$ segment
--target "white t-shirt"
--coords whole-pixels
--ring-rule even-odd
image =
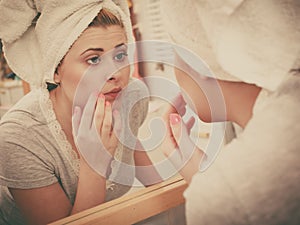
[[[7,187],[25,189],[31,189],[50,185],[57,182],[61,185],[70,201],[73,205],[75,198],[79,172],[79,160],[75,152],[72,148],[58,122],[54,113],[48,91],[43,89],[36,89],[25,96],[1,118],[0,127],[0,224],[14,224],[12,225],[25,224]],[[148,99],[143,99],[134,106],[129,116],[131,130],[134,135],[137,135],[138,129],[143,122],[147,114],[148,108]],[[119,184],[111,181],[107,181],[107,188],[106,199],[110,200],[121,196],[129,190],[132,186]],[[119,143],[115,155],[118,160],[130,165],[134,164],[133,150]],[[118,168],[112,166],[112,174],[118,174]],[[123,100],[122,104],[128,104],[127,100],[136,99],[136,97]],[[144,84],[137,84],[136,88],[145,88]]]

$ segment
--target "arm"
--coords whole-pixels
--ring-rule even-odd
[[[116,137],[112,135],[111,128],[112,115],[110,103],[105,105],[105,99],[98,99],[94,118],[92,117],[95,107],[88,107],[83,111],[83,115],[81,117],[81,112],[75,112],[73,119],[76,136],[79,146],[86,148],[81,148],[80,167],[75,201],[73,206],[71,203],[60,184],[58,182],[48,186],[44,187],[29,189],[16,189],[10,188],[13,197],[26,220],[30,224],[46,224],[100,204],[104,202],[106,187],[106,177],[101,175],[101,171],[95,171],[95,168],[91,168],[89,161],[86,161],[82,154],[86,156],[91,152],[100,153],[104,153],[98,148],[104,146],[104,147],[113,153],[117,145],[117,141]],[[94,141],[99,141],[98,134],[103,138],[108,138],[102,143],[96,142]],[[89,102],[95,104],[95,99],[89,99]],[[95,119],[95,123],[88,122],[91,118]],[[111,162],[100,162],[105,164],[106,167]],[[97,126],[85,127],[86,124],[93,125]],[[88,110],[88,108],[94,109],[90,112]],[[88,160],[94,157],[86,157]],[[100,168],[104,168],[102,165]]]
[[[147,153],[142,145],[140,141],[137,141],[136,146],[136,150],[134,153],[135,162],[136,168],[136,176],[139,181],[146,186],[154,184],[160,182],[164,181],[163,180],[160,175],[157,171]],[[177,112],[183,115],[185,114],[186,110],[185,105],[186,107],[186,103],[185,103],[181,94],[176,95],[173,100],[172,98],[172,103],[167,102],[160,108],[159,112],[162,116],[162,118],[166,123],[164,124],[168,124],[168,115],[173,112]],[[170,128],[169,126],[165,127],[167,128],[166,133],[170,135]],[[194,121],[190,121],[192,122],[192,123],[188,125],[192,125]],[[163,134],[157,134],[160,135],[165,135]],[[163,148],[164,144],[162,144]]]
[[[134,152],[134,157],[136,169],[136,176],[137,178],[143,185],[148,186],[153,184],[158,183],[163,181],[161,177],[154,166],[153,166],[152,162],[147,153],[143,148],[142,144],[138,141],[136,145],[136,149],[139,149]]]
[[[112,156],[114,153],[117,146],[118,142],[115,132],[119,132],[120,124],[119,114],[115,113],[115,128],[112,127],[112,111],[111,104],[105,101],[105,96],[101,94],[99,96],[92,93],[81,116],[80,108],[75,108],[73,121],[74,129],[74,135],[76,139],[77,148],[80,153],[80,171],[76,197],[71,213],[73,214],[100,204],[104,202],[106,189],[106,177],[108,177],[110,172],[110,164],[113,158]]]
[[[179,84],[182,91],[187,96],[185,100],[196,107],[195,112],[203,122],[233,121],[243,127],[247,124],[248,120],[252,117],[252,109],[257,96],[261,89],[255,85],[242,82],[227,81],[204,77],[194,70],[177,55],[176,54],[176,59],[181,69],[175,68],[174,70],[178,84]],[[212,113],[214,114],[214,118],[212,118]]]
[[[105,179],[90,169],[86,163],[81,162],[81,164],[77,190],[74,206],[72,206],[64,191],[59,183],[57,183],[44,187],[29,189],[17,189],[11,188],[9,189],[16,203],[25,219],[28,224],[46,224],[68,216],[75,213],[91,207],[100,204],[104,201],[105,189]]]
[[[70,213],[70,215],[71,215],[84,210],[95,206],[103,203],[105,199],[106,187],[106,178],[100,175],[87,164],[85,160],[81,159],[80,162],[80,168],[79,177],[76,195],[74,205]]]
[[[69,215],[72,209],[72,205],[61,187],[59,183],[56,183],[45,187],[30,189],[21,189],[9,188],[10,191],[17,205],[25,219],[28,224],[46,224],[65,217]]]
[[[177,113],[173,113],[169,115],[168,123],[170,126],[170,131],[166,137],[163,143],[163,153],[188,183],[190,183],[192,178],[195,173],[199,171],[199,168],[202,160],[205,156],[205,153],[195,145],[193,141],[189,137],[189,132],[194,123],[193,117],[185,124],[182,120],[181,116]]]

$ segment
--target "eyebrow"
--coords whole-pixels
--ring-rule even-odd
[[[90,48],[86,50],[79,55],[82,55],[88,51],[97,51],[104,52],[104,49],[102,48]],[[113,48],[118,48],[124,45],[125,45],[125,43],[121,43],[117,45]]]

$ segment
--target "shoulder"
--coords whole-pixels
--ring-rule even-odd
[[[10,121],[4,121],[0,126],[0,151],[1,157],[8,158],[19,156],[20,160],[23,156],[25,159],[32,156],[41,159],[49,157],[49,153],[45,147],[48,142],[51,142],[51,134],[48,129],[47,125],[45,125],[38,123],[35,125],[31,125],[27,124],[25,127],[19,120],[12,120]]]
[[[23,188],[36,187],[42,185],[48,185],[56,181],[54,174],[55,168],[55,163],[51,154],[46,147],[47,143],[43,139],[43,135],[47,136],[48,134],[42,131],[38,132],[35,130],[24,127],[16,123],[6,123],[0,126],[0,162],[1,160],[0,173],[1,177],[0,182],[2,185],[19,188]]]
[[[0,124],[0,155],[7,158],[18,155],[22,155],[27,157],[32,156],[43,158],[42,154],[43,155],[48,154],[45,148],[45,144],[51,141],[51,133],[49,130],[48,124],[45,117],[41,111],[39,100],[40,95],[39,91],[32,91],[21,99],[18,103],[11,108],[1,119]]]
[[[26,95],[21,98],[16,104],[12,106],[6,114],[2,117],[0,122],[0,126],[5,123],[18,123],[25,127],[31,126],[32,123],[43,123],[45,122],[45,118],[41,111],[41,107],[40,100],[42,94],[41,90],[35,90],[30,92]]]

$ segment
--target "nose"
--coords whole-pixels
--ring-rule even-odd
[[[121,70],[116,68],[116,71],[115,71],[109,76],[108,81],[118,81],[122,74]]]
[[[119,79],[122,73],[121,74],[120,68],[114,61],[108,58],[105,63],[106,65],[106,70],[105,68],[107,75],[107,81],[112,81],[110,82],[117,81]]]
[[[112,61],[112,63],[111,61],[109,65],[110,67],[110,74],[107,80],[112,82],[114,81],[118,81],[122,75],[122,69],[119,67],[121,66],[119,66]]]

